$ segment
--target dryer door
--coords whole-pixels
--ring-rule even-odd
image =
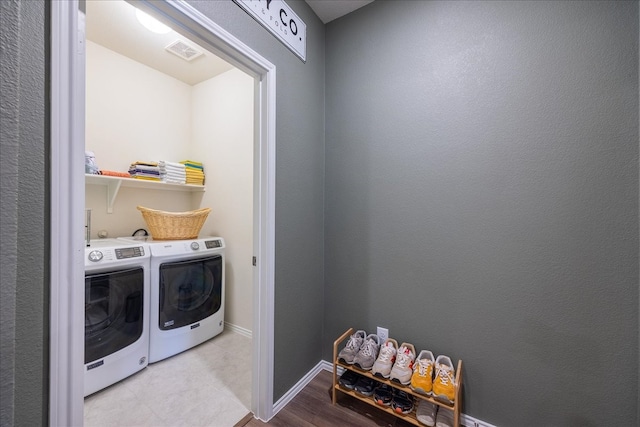
[[[159,321],[158,326],[160,330],[170,330],[192,324],[204,319],[216,313],[220,308],[222,303],[223,259],[221,255],[216,255],[211,257],[164,263],[159,266]]]
[[[90,274],[85,274],[85,364],[92,362],[114,353],[137,341],[142,336],[144,315],[143,310],[144,273],[142,267]]]

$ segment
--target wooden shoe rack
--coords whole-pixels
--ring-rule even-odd
[[[332,392],[332,402],[335,406],[337,399],[337,393],[340,392],[372,405],[382,411],[386,412],[417,426],[426,426],[417,420],[416,415],[416,410],[418,399],[429,401],[439,406],[439,410],[448,410],[453,412],[454,427],[460,427],[461,388],[462,382],[462,360],[459,360],[457,365],[455,383],[456,381],[455,398],[452,404],[438,399],[415,392],[408,386],[404,386],[395,382],[377,377],[371,374],[370,371],[363,371],[352,365],[345,364],[338,361],[338,356],[340,344],[354,333],[353,328],[350,328],[335,341],[333,347],[333,369]],[[416,403],[411,413],[407,414],[400,414],[396,412],[390,407],[383,406],[375,403],[372,396],[370,397],[363,396],[352,390],[347,389],[340,386],[338,380],[338,367],[355,372],[360,375],[371,378],[383,384],[387,384],[396,389],[401,390],[413,396]]]

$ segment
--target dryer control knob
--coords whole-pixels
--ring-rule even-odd
[[[199,243],[197,242],[192,242],[191,245],[190,244],[192,250],[198,250],[199,248]]]
[[[101,260],[103,257],[102,251],[94,250],[88,254],[88,259],[93,262],[97,262]]]

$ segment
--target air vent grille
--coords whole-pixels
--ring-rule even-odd
[[[180,40],[175,41],[164,48],[169,52],[174,54],[187,61],[191,61],[196,58],[202,55],[203,52],[195,48]]]

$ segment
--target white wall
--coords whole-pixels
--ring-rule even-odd
[[[235,69],[194,86],[192,100],[192,148],[206,166],[206,192],[203,197],[202,205],[212,207],[212,212],[204,225],[202,235],[224,236],[227,246],[226,253],[228,261],[226,272],[227,278],[226,319],[230,323],[251,331],[252,319],[251,313],[253,274],[251,266],[253,231],[253,79],[239,70]]]
[[[87,40],[86,125],[86,148],[95,152],[98,167],[126,172],[130,163],[137,160],[182,160],[191,153],[191,86]]]
[[[190,155],[191,125],[190,120],[191,98],[191,86],[87,40],[86,47],[87,67],[86,90],[86,149],[94,152],[99,169],[127,172],[131,162],[139,160],[182,160]],[[182,211],[197,207],[198,199],[193,201],[189,194],[151,190],[120,189],[111,214],[106,213],[107,187],[88,184],[86,194],[86,207],[92,209],[92,238],[97,238],[98,231],[107,230],[110,237],[130,235],[136,228],[147,228],[136,206],[141,205],[161,210]]]
[[[99,185],[86,185],[86,207],[92,209],[92,238],[97,238],[98,231],[107,230],[110,237],[129,235],[137,228],[147,228],[136,205],[171,211],[182,211],[209,206],[213,210],[199,235],[204,236],[222,236],[226,243],[226,322],[250,332],[252,325],[252,312],[253,182],[253,79],[238,70],[230,71],[193,87],[94,43],[87,41],[86,149],[94,152],[98,168],[126,172],[131,162],[157,160],[179,161],[189,159],[204,163],[206,179],[204,193],[184,193],[176,191],[144,190],[122,187],[119,191],[111,214],[107,213],[107,188]]]

